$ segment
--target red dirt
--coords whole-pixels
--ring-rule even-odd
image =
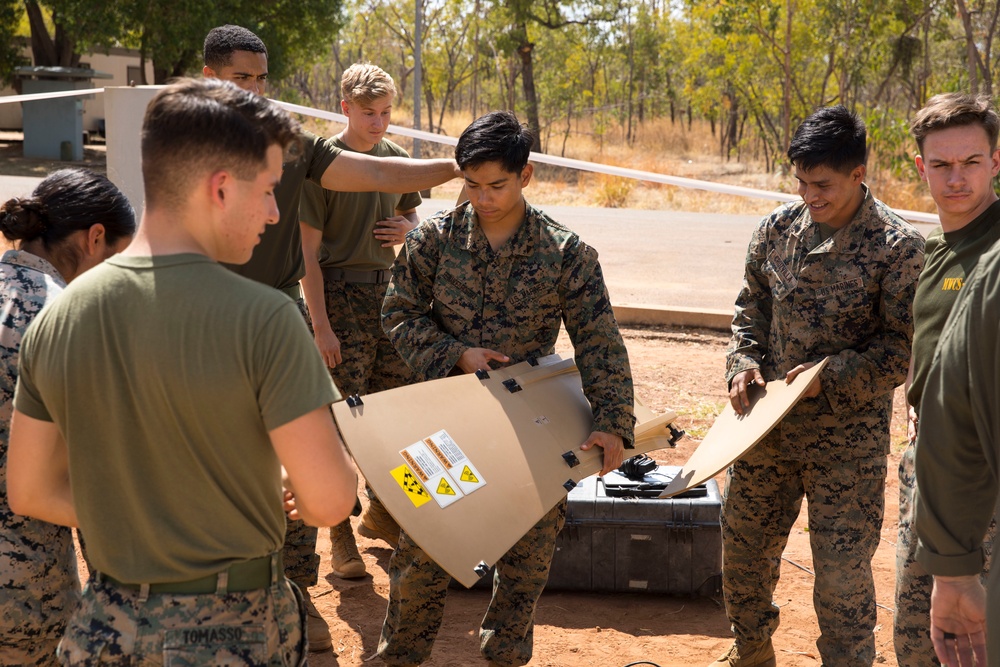
[[[547,592],[541,597],[536,617],[534,657],[529,667],[622,666],[633,663],[675,667],[705,666],[725,651],[732,642],[721,599],[673,597],[659,595]],[[678,425],[694,437],[683,438],[675,450],[658,451],[654,457],[663,464],[681,465],[693,451],[726,397],[723,378],[726,334],[703,330],[629,328],[623,331],[629,349],[637,394],[655,412],[672,409],[679,413]],[[329,653],[311,654],[309,664],[318,667],[382,664],[374,655],[385,610],[388,585],[386,572],[390,551],[384,544],[359,537],[359,546],[371,577],[354,581],[336,579],[330,573],[328,533],[321,530],[320,549],[323,559],[319,585],[310,590],[318,608],[329,622],[337,655]],[[782,667],[816,667],[821,663],[814,643],[819,633],[812,605],[813,575],[801,568],[812,569],[804,506],[787,544],[775,601],[782,609],[781,624],[773,640]],[[876,638],[878,664],[897,665],[892,646],[892,618],[897,506],[896,468],[906,433],[897,390],[882,540],[874,560],[879,617]],[[444,622],[435,645],[429,667],[456,667],[483,663],[478,650],[478,627],[489,600],[489,592],[453,590],[449,593]],[[723,474],[716,478],[722,488]]]
[[[536,617],[534,656],[528,667],[552,667],[652,665],[672,667],[707,665],[724,652],[732,641],[721,598],[675,597],[651,594],[613,594],[546,592],[539,601]],[[689,433],[674,450],[661,450],[652,456],[663,465],[682,465],[693,452],[727,397],[723,381],[726,334],[705,330],[654,328],[627,328],[622,330],[629,350],[637,396],[656,413],[670,408],[679,414],[678,425]],[[317,607],[329,623],[335,652],[309,654],[312,667],[344,667],[383,664],[374,656],[385,611],[388,588],[387,568],[391,551],[382,543],[358,536],[358,544],[370,576],[359,580],[343,580],[331,576],[329,531],[321,529],[319,547],[322,558],[319,584],[309,590]],[[781,667],[818,667],[821,663],[814,643],[819,633],[812,605],[813,576],[804,505],[784,551],[782,573],[774,598],[781,610],[781,624],[773,640]],[[886,495],[886,512],[880,544],[873,563],[879,607],[876,640],[878,664],[896,666],[892,643],[892,616],[898,498],[896,469],[905,440],[901,389],[896,390]],[[489,591],[451,589],[443,623],[427,667],[462,667],[484,663],[478,651],[478,627],[489,601]],[[568,355],[570,347],[563,339],[559,351]],[[716,478],[722,489],[724,473]]]

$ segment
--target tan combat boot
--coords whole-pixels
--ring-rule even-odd
[[[379,539],[384,541],[394,548],[398,543],[400,527],[388,512],[378,498],[372,495],[368,506],[362,514],[358,529],[358,533],[371,539]]]
[[[769,638],[764,644],[742,644],[735,642],[725,654],[712,663],[707,667],[776,667],[776,661],[772,643]]]
[[[307,590],[303,588],[302,591],[307,613],[307,630],[308,650],[311,652],[320,652],[332,649],[332,639],[328,625],[316,608]]]
[[[346,579],[360,578],[366,576],[366,568],[358,550],[350,521],[347,519],[330,529],[330,533],[332,545],[332,572],[334,576]]]

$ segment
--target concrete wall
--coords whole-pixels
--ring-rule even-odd
[[[140,66],[140,59],[138,51],[121,48],[111,48],[107,54],[101,53],[86,54],[81,59],[81,67],[86,67],[112,75],[112,79],[98,79],[94,81],[94,87],[118,86],[129,86],[129,68],[133,67],[137,71]],[[89,132],[96,132],[99,125],[98,121],[105,118],[103,95],[96,95],[84,101],[83,130]],[[23,120],[21,104],[0,104],[0,130],[23,130]],[[148,83],[153,81],[153,69],[152,62],[147,60],[146,67],[146,75]],[[13,88],[0,88],[0,96],[15,95]],[[31,57],[30,47],[25,47],[23,54],[27,58]],[[141,83],[136,79],[135,84]]]

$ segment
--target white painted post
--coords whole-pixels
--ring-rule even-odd
[[[107,140],[107,177],[122,190],[131,202],[136,212],[137,217],[141,216],[144,204],[144,190],[141,165],[141,129],[146,107],[162,86],[138,86],[134,87],[105,87],[104,97]]]

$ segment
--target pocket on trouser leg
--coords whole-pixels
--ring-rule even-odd
[[[114,639],[104,632],[89,632],[84,629],[70,625],[67,630],[57,649],[57,657],[62,667],[96,667],[100,665],[105,665],[126,667],[130,661],[128,656],[119,655],[115,658],[115,652],[108,649],[114,644]]]
[[[297,613],[291,616],[297,618],[298,642],[295,656],[285,655],[285,665],[297,667],[302,667],[307,663],[308,653],[308,643],[307,630],[308,624],[307,611],[302,592],[294,582],[286,580],[286,584],[292,595],[292,601],[296,607]],[[285,637],[288,633],[287,629],[280,634],[283,645],[286,641]]]
[[[165,667],[255,667],[268,664],[268,656],[266,632],[260,625],[245,626],[217,625],[166,630],[164,637],[163,659]]]

